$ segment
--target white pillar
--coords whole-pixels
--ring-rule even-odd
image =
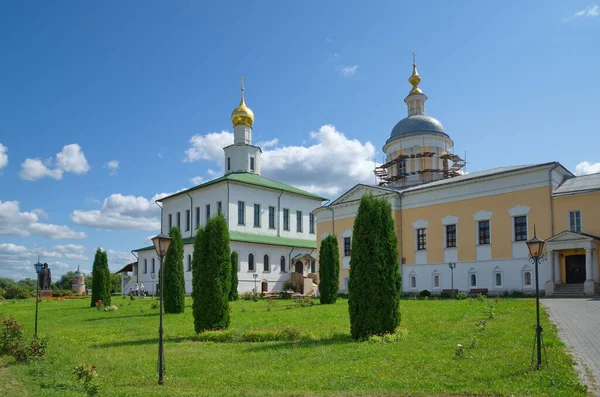
[[[554,258],[553,260],[554,264],[554,280],[556,284],[561,284],[560,260],[559,251],[552,251]]]
[[[592,261],[592,252],[593,252],[591,248],[585,248],[586,254],[586,279],[584,283],[584,295],[594,295],[594,284],[593,275],[592,270],[593,272]]]
[[[555,278],[554,271],[554,266],[555,258],[554,251],[550,251],[549,255],[550,257],[548,261],[547,273],[548,273],[547,277],[547,281],[545,285],[545,294],[546,296],[550,296],[554,294],[554,282]]]

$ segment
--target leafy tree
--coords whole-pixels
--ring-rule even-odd
[[[351,334],[354,339],[362,339],[374,334],[381,334],[387,332],[393,332],[400,322],[399,303],[401,280],[398,270],[398,264],[397,241],[395,233],[390,204],[384,199],[377,199],[368,194],[362,197],[353,229],[353,236],[350,266],[349,293],[349,307]]]
[[[0,288],[4,289],[16,287],[16,283],[12,279],[6,278],[0,278]]]
[[[237,276],[238,270],[238,253],[234,251],[231,254],[231,286],[229,294],[229,300],[234,301],[238,299],[238,274]]]
[[[223,216],[217,216],[210,219],[204,229],[198,229],[194,245],[193,272],[193,304],[194,326],[196,332],[200,333],[206,330],[228,328],[230,320],[228,299],[231,288],[231,261],[229,243],[229,234],[226,222]]]
[[[91,307],[95,307],[95,303],[100,299],[104,305],[111,305],[110,284],[110,275],[107,256],[106,252],[98,248],[95,255],[92,272],[92,292]]]
[[[110,290],[115,292],[116,293],[120,293],[122,289],[122,276],[121,272],[116,274],[111,274],[110,277]]]
[[[339,252],[338,241],[335,235],[329,235],[322,241],[319,253],[319,281],[320,303],[323,304],[332,304],[336,302],[339,284],[339,273],[340,269],[339,262]]]
[[[183,313],[185,308],[185,286],[183,261],[184,255],[184,245],[179,227],[172,227],[170,231],[170,236],[172,240],[163,263],[164,307],[166,313]]]

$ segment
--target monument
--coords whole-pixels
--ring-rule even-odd
[[[41,297],[52,297],[51,282],[51,272],[47,263],[44,263],[42,270],[40,272],[38,280],[40,290],[38,295]]]

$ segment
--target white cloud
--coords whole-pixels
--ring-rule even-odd
[[[194,185],[198,185],[202,183],[204,179],[204,178],[200,176],[197,176],[192,178],[191,177],[190,182]]]
[[[20,212],[20,205],[18,201],[0,201],[0,235],[17,236],[29,236],[31,235],[45,237],[52,239],[59,239],[66,238],[79,239],[87,237],[85,233],[75,231],[67,226],[62,225],[48,224],[39,222],[39,215],[34,212],[39,213],[44,210],[37,209],[31,212]]]
[[[223,161],[223,147],[233,144],[233,133],[226,131],[219,132],[221,133],[214,132],[204,135],[195,135],[190,139],[191,147],[185,151],[185,162],[191,162],[199,160],[212,160],[219,157],[221,158],[221,164]]]
[[[5,167],[8,163],[8,157],[7,153],[8,149],[7,147],[0,143],[0,170]]]
[[[581,10],[577,11],[574,15],[575,17],[586,16],[592,17],[596,17],[600,15],[600,6],[596,5],[590,5]]]
[[[35,210],[34,208],[31,212],[35,214],[40,218],[48,219],[49,217],[49,216],[43,209],[37,208]]]
[[[600,162],[592,163],[591,163],[587,161],[584,161],[576,165],[575,171],[575,175],[585,175],[589,174],[600,173]]]
[[[313,142],[308,146],[285,146],[263,151],[262,172],[264,176],[317,193],[335,196],[357,183],[375,183],[373,175],[375,148],[370,142],[362,143],[355,139],[349,139],[332,125],[324,125],[317,131],[310,132],[310,137]],[[209,160],[218,163],[222,168],[223,156],[217,150],[232,142],[222,142],[226,140],[205,139],[197,135],[190,141],[194,146],[186,151],[186,156],[191,149],[196,153],[203,153],[202,157],[196,155],[193,159],[187,156],[187,161],[195,161],[200,159]],[[229,136],[233,141],[233,134],[224,131],[218,135]],[[206,173],[211,176],[217,175],[218,171],[210,170]]]
[[[353,65],[351,66],[345,66],[341,67],[340,72],[341,75],[345,77],[349,77],[355,74],[357,71],[359,67],[359,65]]]
[[[22,168],[20,172],[21,179],[26,180],[33,181],[47,176],[54,179],[59,180],[63,178],[63,173],[68,172],[78,174],[83,174],[89,171],[90,167],[79,144],[70,144],[64,146],[61,152],[57,153],[55,162],[51,158],[44,162],[39,159],[27,158],[22,164]]]
[[[76,265],[72,266],[62,261],[57,261],[60,259],[84,261],[90,260],[83,254],[85,251],[85,247],[73,244],[52,246],[48,247],[15,245],[11,243],[0,243],[0,273],[0,277],[8,277],[16,280],[28,277],[35,278],[35,271],[32,265],[38,260],[49,263],[54,280],[67,271],[76,269]]]
[[[273,139],[268,141],[265,141],[256,143],[256,146],[258,146],[264,149],[265,148],[267,148],[277,146],[277,145],[279,142],[280,141],[276,138]]]
[[[110,173],[108,174],[111,176],[117,175],[119,168],[119,161],[115,160],[112,160],[107,163],[105,163],[103,167],[109,169]]]
[[[113,269],[118,270],[127,264],[135,261],[135,257],[129,252],[123,252],[110,249],[106,249],[109,265]]]

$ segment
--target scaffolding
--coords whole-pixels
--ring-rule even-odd
[[[439,155],[435,152],[428,151],[414,154],[403,154],[390,161],[374,168],[374,174],[379,179],[378,186],[384,186],[390,183],[399,182],[400,186],[404,186],[408,177],[412,175],[419,175],[420,182],[430,182],[424,179],[426,175],[432,175],[441,176],[441,178],[431,180],[445,179],[455,177],[461,175],[463,170],[466,166],[466,153],[464,159],[457,155],[449,152]],[[434,159],[435,156],[441,159],[443,164],[443,168],[424,168],[422,160],[428,158]],[[415,159],[419,160],[420,164],[419,170],[406,172],[406,166],[399,167],[409,159]],[[393,174],[389,170],[396,166],[397,173]],[[431,161],[432,166],[437,162]]]

